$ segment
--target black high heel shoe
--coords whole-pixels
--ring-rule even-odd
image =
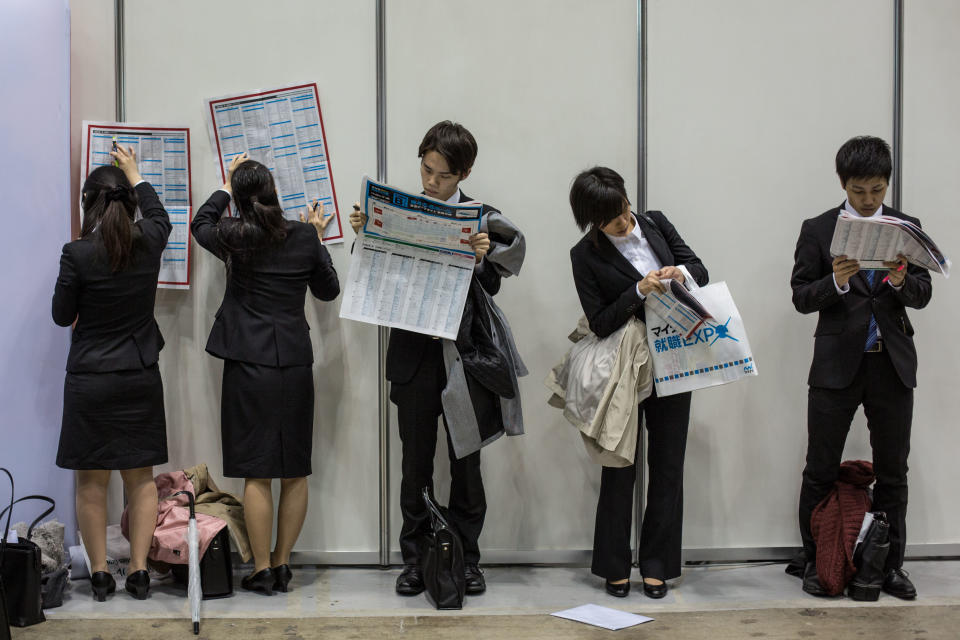
[[[668,589],[667,583],[663,581],[659,584],[650,584],[644,580],[642,584],[644,593],[647,596],[654,599],[659,599],[666,596]]]
[[[267,596],[272,596],[274,587],[275,579],[274,573],[269,567],[253,574],[243,577],[241,581],[241,585],[245,590],[256,591],[263,591]]]
[[[272,568],[274,579],[273,589],[284,593],[288,592],[288,585],[292,577],[292,572],[288,564],[284,564]]]
[[[112,575],[108,572],[102,571],[97,571],[91,577],[91,583],[94,599],[99,602],[104,602],[107,595],[115,592],[116,588],[116,583]]]
[[[605,583],[606,592],[611,595],[617,597],[626,597],[630,591],[630,581],[628,580],[622,583],[614,583],[608,580]]]
[[[125,588],[135,599],[144,600],[148,598],[150,583],[150,578],[147,570],[139,570],[127,576],[125,584]]]

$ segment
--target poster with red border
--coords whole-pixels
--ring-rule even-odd
[[[226,180],[228,166],[234,157],[245,152],[250,158],[266,165],[273,174],[284,216],[296,221],[315,200],[324,205],[325,213],[335,216],[324,233],[324,243],[343,242],[343,234],[316,82],[267,90],[259,90],[206,100],[206,114],[209,136],[216,155],[217,169],[222,180]]]
[[[134,149],[142,177],[154,187],[170,218],[172,229],[167,245],[162,254],[158,288],[189,289],[191,255],[190,224],[192,220],[192,206],[190,132],[188,127],[129,123],[83,121],[81,152],[81,185],[92,170],[111,162],[109,154],[115,144]]]

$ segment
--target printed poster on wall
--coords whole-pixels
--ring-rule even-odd
[[[170,218],[172,230],[162,257],[158,283],[158,288],[189,289],[190,261],[191,254],[189,228],[192,217],[190,137],[189,128],[184,126],[166,126],[128,123],[83,121],[81,147],[81,185],[93,169],[112,163],[109,153],[115,145],[134,148],[141,176],[154,187]]]
[[[270,90],[259,90],[206,100],[206,107],[209,135],[216,154],[217,166],[221,179],[225,180],[230,162],[237,155],[246,152],[250,158],[267,166],[273,173],[285,217],[296,221],[309,205],[318,200],[335,217],[323,235],[325,243],[344,241],[316,82]]]

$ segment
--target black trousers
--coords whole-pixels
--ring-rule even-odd
[[[440,340],[430,340],[417,372],[408,383],[391,385],[391,400],[397,405],[399,432],[402,444],[402,476],[400,492],[400,505],[403,521],[399,539],[402,557],[405,564],[418,564],[420,552],[419,547],[422,533],[430,528],[429,517],[421,496],[423,487],[433,487],[433,465],[437,441],[438,417],[442,416],[441,392],[447,383]],[[478,541],[487,509],[481,473],[479,451],[457,460],[448,433],[447,438],[451,477],[450,497],[447,514],[451,525],[457,532],[463,544],[465,564],[479,564],[480,554]]]
[[[664,397],[651,396],[640,405],[640,417],[648,433],[647,461],[649,472],[645,511],[642,523],[639,554],[641,576],[665,580],[679,577],[681,570],[682,518],[683,514],[683,472],[691,399],[690,392]],[[636,470],[639,459],[633,465],[621,468],[603,467],[595,527],[592,567],[592,573],[608,580],[628,579],[631,569],[631,536]],[[638,429],[638,438],[643,436]]]
[[[830,389],[810,387],[808,395],[808,444],[799,502],[799,520],[801,536],[808,560],[814,560],[816,550],[811,531],[810,519],[814,509],[830,491],[836,481],[846,439],[856,410],[862,403],[867,420],[876,479],[873,497],[873,510],[886,512],[890,525],[890,547],[886,569],[901,567],[903,561],[906,537],[907,477],[914,390],[903,385],[887,353],[864,353],[860,367],[852,383],[844,389]]]

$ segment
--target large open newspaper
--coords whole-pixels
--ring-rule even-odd
[[[468,239],[478,231],[482,212],[482,203],[449,204],[421,195],[408,193],[364,177],[362,184],[362,206],[368,216],[355,244],[340,311],[340,317],[378,325],[399,328],[449,339],[456,338],[475,263],[475,256]]]
[[[832,256],[845,256],[859,261],[861,269],[886,269],[883,261],[896,261],[898,255],[902,255],[911,263],[949,277],[950,260],[946,258],[929,235],[912,222],[891,216],[864,217],[844,211],[839,214],[830,249]]]

